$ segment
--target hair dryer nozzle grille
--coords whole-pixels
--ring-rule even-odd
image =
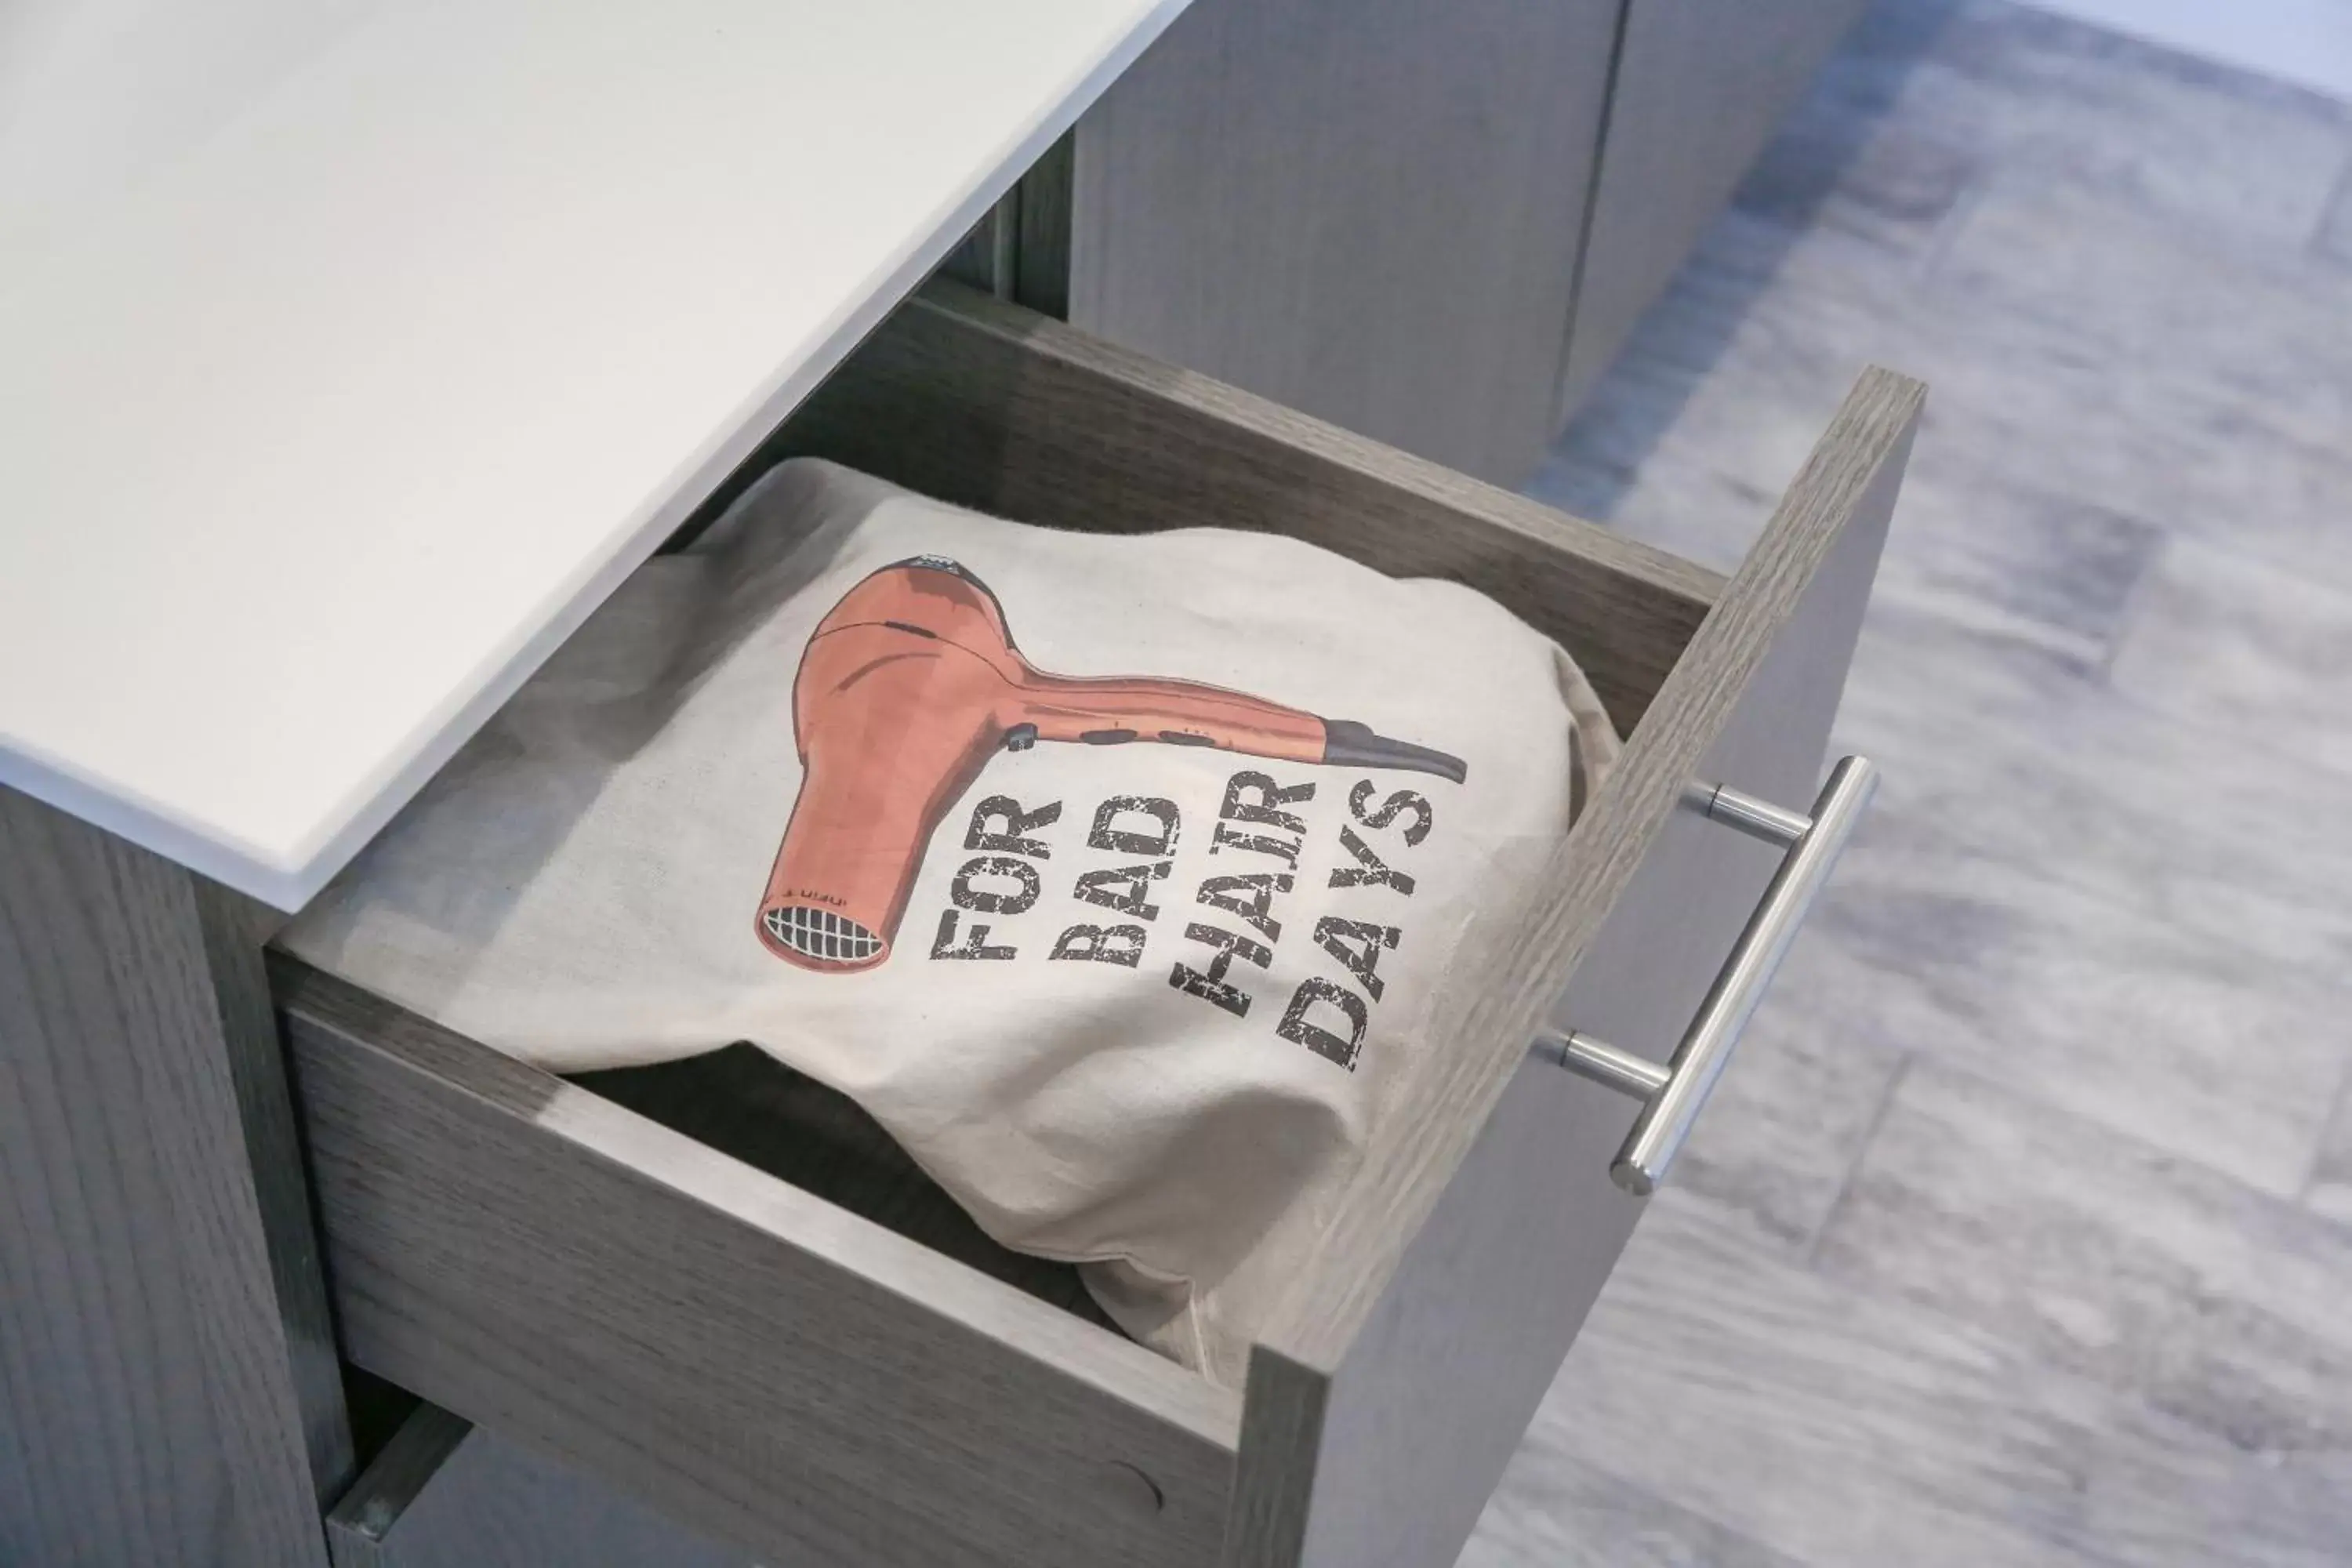
[[[816,964],[863,965],[880,958],[887,944],[881,936],[858,922],[828,910],[804,905],[777,905],[761,911],[765,930],[773,942]]]

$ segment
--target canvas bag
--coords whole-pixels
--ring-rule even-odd
[[[820,460],[799,459],[768,473],[699,541],[636,572],[279,940],[296,953],[491,1047],[557,1073],[647,1063],[750,1042],[859,1102],[1001,1244],[1080,1265],[1091,1292],[1128,1331],[1227,1384],[1240,1381],[1252,1333],[1307,1252],[1416,1055],[1444,1048],[1443,982],[1472,917],[1509,919],[1617,751],[1604,710],[1564,652],[1473,590],[1433,580],[1400,581],[1286,537],[1207,529],[1126,537],[1046,531],[956,510]]]

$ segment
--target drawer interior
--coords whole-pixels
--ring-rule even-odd
[[[1636,725],[1724,582],[1717,574],[1543,506],[1202,377],[1145,359],[974,289],[941,279],[902,306],[709,500],[665,547],[677,549],[709,526],[764,472],[795,456],[824,457],[938,499],[1034,524],[1102,533],[1216,527],[1286,532],[1397,576],[1436,575],[1475,585],[1570,649],[1625,733]],[[993,1242],[855,1104],[748,1047],[691,1060],[574,1078],[572,1081],[1115,1333],[1071,1268],[1013,1253]]]
[[[746,1043],[704,1056],[646,1066],[571,1075],[570,1081],[669,1129],[1109,1332],[1118,1332],[1084,1287],[1074,1266],[1010,1250],[995,1241],[856,1102]]]
[[[1200,376],[1147,359],[944,279],[904,304],[697,512],[666,548],[690,542],[766,471],[793,457],[824,457],[941,500],[1034,524],[1113,534],[1205,527],[1285,531],[1397,576],[1438,575],[1479,588],[1571,651],[1623,733],[1632,732],[1724,584],[1719,575],[1556,510]],[[573,1080],[1115,1333],[1071,1268],[1013,1253],[993,1242],[856,1105],[747,1047],[694,1060]]]
[[[656,1068],[555,1079],[279,954],[272,969],[293,1050],[345,1348],[352,1359],[481,1425],[613,1481],[712,1535],[795,1563],[1217,1563],[1259,1489],[1284,1509],[1312,1489],[1312,1434],[1260,1393],[1263,1346],[1245,1400],[1130,1343],[1108,1327],[1068,1270],[997,1248],[856,1108],[746,1048]],[[1570,649],[1632,741],[1627,764],[1586,810],[1614,836],[1598,854],[1639,859],[1679,792],[1738,658],[1684,668],[1702,630],[1742,646],[1771,629],[1710,615],[1741,584],[1500,490],[952,285],[933,284],[890,318],[714,498],[702,521],[784,458],[820,455],[954,503],[1045,526],[1127,533],[1207,526],[1284,531],[1396,576],[1442,576],[1478,589]],[[1445,1125],[1420,1130],[1358,1211],[1399,1229],[1375,1268],[1305,1265],[1297,1310],[1360,1322],[1511,1078],[1538,988],[1558,984],[1629,872],[1611,860],[1529,931],[1500,940],[1465,1005]],[[1279,1487],[1244,1482],[1252,1447],[1268,1448]],[[1269,1373],[1327,1375],[1303,1355]]]

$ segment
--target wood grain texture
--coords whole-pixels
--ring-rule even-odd
[[[1237,1418],[1234,1396],[1130,1343],[575,1087],[525,1067],[299,963],[272,955],[277,994],[289,1024],[346,1350],[360,1364],[735,1545],[794,1564],[1179,1564],[1210,1560],[1223,1523]]]
[[[703,1541],[627,1497],[470,1424],[436,1405],[419,1411],[328,1521],[337,1568],[752,1568],[743,1553]]]
[[[2065,16],[2055,9],[1997,0],[1907,0],[1874,6],[1850,36],[1824,82],[1845,107],[1978,154],[1991,167],[2030,175],[2039,184],[2118,195],[2169,233],[2158,268],[2184,280],[2217,255],[2256,263],[2248,272],[2302,260],[2345,174],[2345,132],[2352,119],[2345,102]],[[2180,243],[2189,235],[2228,245]],[[2086,289],[2085,308],[2102,309]]]
[[[1286,532],[1400,577],[1444,576],[1482,591],[1568,648],[1585,670],[1622,731],[1635,724],[1722,586],[1721,577],[1545,507],[1202,376],[1146,359],[1066,326],[950,284],[934,284],[901,309],[734,479],[729,495],[788,455],[824,455],[940,499],[1042,525],[1134,532],[1206,526]]]
[[[1458,1039],[1399,1100],[1415,1110],[1378,1129],[1363,1171],[1252,1360],[1228,1565],[1445,1563],[1460,1542],[1632,1226],[1635,1208],[1605,1183],[1605,1160],[1631,1118],[1630,1108],[1528,1064],[1525,1045],[1569,978],[1566,1017],[1663,1058],[1744,918],[1770,866],[1675,808],[1688,780],[1714,776],[1781,798],[1805,799],[1835,705],[1925,393],[1917,384],[1874,370],[1860,381],[1655,702],[1562,852],[1546,906],[1520,927],[1480,931],[1465,950],[1488,955],[1459,976]],[[1311,1468],[1298,1465],[1298,1427],[1318,1423]]]
[[[1629,0],[1564,358],[1559,368],[1555,432],[1584,400],[1790,110],[1842,35],[1866,8],[1864,0]]]
[[[262,950],[288,917],[258,901],[197,876],[188,876],[236,1098],[248,1176],[260,1221],[296,1405],[300,1413],[313,1496],[322,1508],[346,1487],[356,1468],[352,1426],[299,1132],[297,1127],[286,1058],[269,991]]]
[[[1001,237],[1007,233],[1006,217],[1018,216],[1018,192],[1010,192],[987,212],[940,264],[936,275],[984,292],[997,293],[1001,262],[1005,259],[1005,247],[1013,243]]]
[[[1819,1568],[1771,1550],[1734,1530],[1596,1465],[1577,1461],[1531,1433],[1459,1562],[1459,1568]]]
[[[345,1361],[342,1366],[346,1409],[350,1415],[353,1446],[359,1469],[363,1471],[422,1404],[415,1394]]]
[[[397,1561],[389,1543],[392,1533],[474,1429],[469,1422],[440,1407],[425,1403],[404,1422],[327,1517],[326,1525],[333,1568],[394,1568]]]
[[[1074,324],[1485,478],[1516,484],[1530,472],[1554,432],[1549,418],[1620,0],[1198,0],[1079,122],[1069,313]]]
[[[1816,1266],[1827,1278],[1969,1322],[2028,1351],[2039,1361],[2135,1397],[2245,1456],[2323,1456],[2341,1464],[2352,1443],[2352,1231],[2153,1145],[2116,1134],[1952,1062],[1922,1060],[1907,1073],[1819,1249]],[[2347,1518],[2341,1506],[2313,1524],[2343,1537]]]
[[[2221,1300],[2193,1306],[2140,1247],[2176,1219],[2197,1179],[2101,1144],[2063,1174],[2103,1166],[2091,1201],[2037,1205],[2028,1166],[2068,1137],[2029,1102],[1924,1062],[1899,1097],[1917,1109],[1930,1141],[1896,1157],[1917,1172],[1941,1164],[1921,1227],[1881,1229],[1906,1287],[1891,1291],[1811,1268],[1711,1201],[1670,1190],[1654,1205],[1535,1425],[1495,1511],[1523,1515],[1549,1477],[1591,1468],[1665,1498],[1814,1568],[2339,1568],[2345,1560],[2347,1450],[2325,1433],[2345,1406],[2311,1394],[2344,1384],[2314,1377],[2294,1397],[2318,1425],[2281,1443],[2240,1429],[2222,1436],[2188,1412],[2140,1397],[2136,1357],[2185,1373],[2195,1360],[2149,1320],[2169,1299],[2188,1309],[2175,1323],[2215,1344],[2235,1338],[2231,1369],[2202,1368],[2214,1392],[2251,1405],[2229,1373],[2266,1361],[2284,1372],[2316,1333],[2341,1342],[2341,1312],[2313,1318],[2326,1294],[2294,1303],[2305,1331],[2273,1341],[2257,1337],[2281,1321],[2243,1309],[2273,1289],[2259,1258],[2281,1240],[2282,1208],[2263,1218],[2230,1201],[2191,1222],[2203,1234],[2174,1258],[2211,1267]],[[2095,1347],[2095,1366],[2038,1354],[2039,1333],[2014,1331],[2037,1316],[2081,1346],[2111,1327],[2137,1342]],[[2342,1266],[2346,1237],[2305,1218],[2313,1256],[2278,1255],[2312,1283]],[[1965,1234],[1935,1216],[1973,1205],[1985,1180],[2024,1199],[1996,1198]],[[2117,1249],[2095,1215],[2110,1205],[2136,1241]],[[1967,1294],[1970,1310],[1954,1315],[1927,1281],[1939,1276]],[[1976,1309],[2009,1281],[2018,1286],[2012,1311],[1986,1315]],[[1974,1141],[1987,1133],[2026,1157],[2005,1162]],[[2146,1201],[2126,1173],[2153,1176]]]
[[[1055,142],[965,237],[938,268],[936,276],[1061,319],[1067,315],[1074,132]]]
[[[1069,310],[1072,224],[1076,133],[1075,130],[1060,138],[1024,175],[1018,186],[1020,215],[1013,299],[1022,305],[1054,318],[1066,320]]]
[[[1832,1059],[1860,1065],[1890,1045],[1981,1074],[2102,1128],[2116,1130],[2280,1198],[2301,1191],[2351,1052],[2344,1026],[2345,977],[2341,968],[2294,963],[2199,932],[1951,842],[1948,822],[1920,816],[1898,800],[1874,825],[1879,831],[1843,867],[1836,898],[1816,911],[1819,969],[1810,978],[1817,1037]]]
[[[320,1508],[349,1479],[350,1443],[279,1047],[250,909],[158,858],[14,792],[0,789],[0,1563],[311,1566],[324,1562]]]
[[[1116,1331],[1070,1264],[1013,1252],[987,1236],[963,1208],[856,1102],[747,1043],[672,1062],[572,1075],[571,1081],[710,1148],[1108,1330]]]
[[[2076,1553],[2063,1542],[2084,1510],[2087,1462],[2136,1416],[2082,1381],[2038,1365],[2012,1347],[1938,1315],[1838,1290],[1706,1200],[1670,1189],[1660,1194],[1533,1429],[1514,1484],[1563,1467],[1593,1467],[1635,1489],[1664,1496],[1811,1568],[2110,1568],[2147,1559]],[[2249,1562],[2223,1549],[2203,1558],[2210,1564]]]

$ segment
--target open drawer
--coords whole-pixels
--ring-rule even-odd
[[[1223,1390],[1084,1319],[574,1084],[545,1075],[281,955],[271,971],[291,1043],[344,1352],[362,1366],[758,1557],[785,1564],[1362,1566],[1451,1564],[1640,1214],[1610,1173],[1635,1108],[1529,1052],[1547,1018],[1662,1060],[1703,1004],[1780,862],[1772,849],[1706,819],[1706,784],[1801,807],[1811,793],[1923,395],[1916,383],[1871,371],[1839,413],[1742,568],[1729,581],[1507,494],[966,290],[941,284],[909,302],[783,427],[762,455],[823,454],[945,500],[1039,524],[1126,531],[1205,525],[1284,531],[1398,576],[1443,575],[1476,587],[1570,649],[1629,736],[1622,763],[1580,816],[1538,918],[1468,942],[1474,995],[1391,1124],[1253,1353],[1245,1393]]]

